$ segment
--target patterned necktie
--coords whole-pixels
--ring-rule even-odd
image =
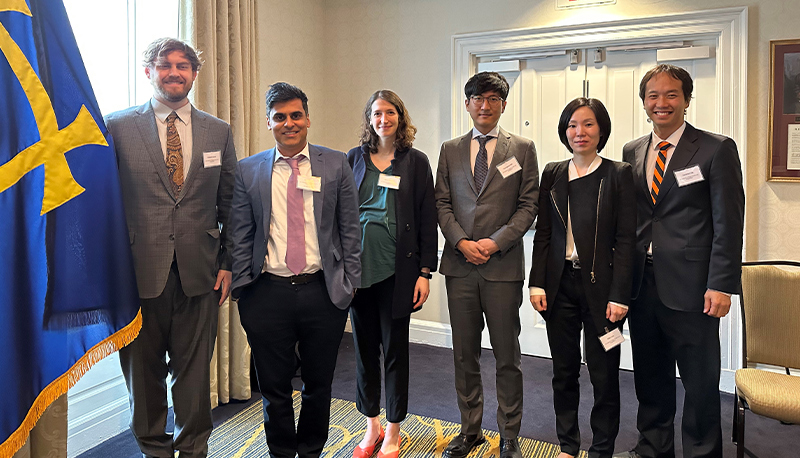
[[[296,275],[300,274],[306,266],[305,235],[304,203],[303,198],[303,190],[297,188],[298,177],[300,173],[298,162],[303,159],[303,156],[289,158],[284,158],[291,168],[292,172],[289,178],[287,188],[287,247],[285,260],[288,268]]]
[[[166,119],[167,131],[166,156],[165,160],[169,177],[172,183],[173,190],[176,196],[180,193],[184,181],[183,160],[181,142],[175,124],[175,120],[179,117],[174,110]]]
[[[657,146],[658,150],[658,155],[656,160],[651,189],[651,197],[654,205],[655,204],[664,175],[666,164],[666,153],[671,144],[665,141],[661,141]]]
[[[479,148],[474,167],[474,180],[476,188],[479,192],[482,188],[488,173],[488,155],[486,147],[486,144],[493,136],[482,136],[477,138],[479,144]]]

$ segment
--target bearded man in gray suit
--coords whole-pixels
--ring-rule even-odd
[[[201,64],[196,52],[188,45],[178,40],[165,38],[152,42],[144,53],[145,73],[154,87],[154,96],[146,104],[108,115],[106,123],[115,144],[123,198],[141,303],[142,328],[135,342],[120,350],[120,361],[128,389],[132,415],[131,429],[145,457],[172,457],[177,449],[182,457],[207,457],[207,441],[213,427],[210,402],[210,366],[217,329],[218,307],[228,295],[231,283],[231,251],[227,233],[227,222],[231,206],[236,158],[230,125],[195,108],[186,99]],[[167,408],[166,375],[172,374],[171,385],[175,418],[174,436],[166,433]]]
[[[474,128],[464,136],[445,142],[441,148],[435,189],[439,224],[446,241],[440,271],[446,278],[449,314],[452,327],[456,388],[462,421],[460,434],[451,441],[443,453],[450,458],[463,458],[475,447],[485,441],[481,428],[483,397],[480,367],[481,335],[485,318],[496,362],[497,411],[501,458],[521,458],[517,437],[521,425],[523,388],[518,335],[521,331],[519,308],[522,302],[524,259],[522,237],[534,222],[538,208],[538,167],[535,147],[533,141],[508,133],[497,125],[505,108],[509,85],[501,74],[483,71],[471,77],[465,85],[465,106],[473,121]]]

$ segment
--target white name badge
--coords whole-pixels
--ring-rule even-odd
[[[504,179],[518,172],[522,169],[515,156],[511,158],[498,165],[497,168],[500,173]]]
[[[624,342],[624,337],[618,328],[616,328],[602,336],[599,337],[599,338],[606,352],[610,350]]]
[[[678,186],[681,187],[695,183],[699,182],[704,181],[704,177],[698,165],[696,165],[680,170],[676,170],[674,173]]]
[[[203,152],[203,160],[204,168],[214,167],[221,166],[221,151],[214,151],[210,152]]]
[[[321,192],[321,177],[315,176],[298,176],[297,187],[298,189],[316,192]]]
[[[392,175],[384,174],[379,174],[378,186],[397,190],[399,189],[400,181],[401,177]]]

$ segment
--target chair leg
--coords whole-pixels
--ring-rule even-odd
[[[738,407],[739,399],[738,394],[734,388],[733,413],[731,439],[735,445],[738,441],[738,436],[737,432],[739,419],[738,416]]]
[[[737,445],[737,458],[744,458],[745,440],[745,408],[743,400],[739,397],[737,392],[735,395],[735,413],[733,433],[734,437],[734,441]]]

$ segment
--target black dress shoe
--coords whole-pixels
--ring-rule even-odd
[[[486,438],[482,434],[468,435],[462,433],[453,438],[443,452],[443,456],[449,458],[465,458],[470,453],[472,449],[484,443]]]
[[[522,458],[521,451],[516,437],[512,439],[500,439],[500,458]]]
[[[629,450],[631,451],[627,451],[619,453],[613,455],[612,458],[643,458],[643,457],[633,450]]]

